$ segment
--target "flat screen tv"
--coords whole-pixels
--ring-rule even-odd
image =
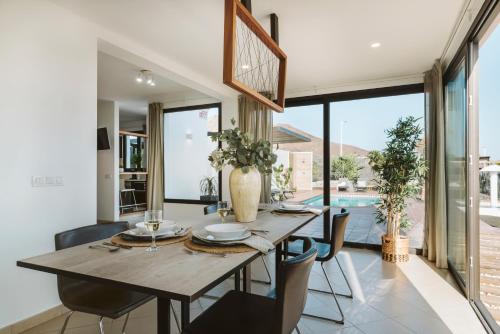
[[[98,128],[97,131],[97,150],[106,150],[110,149],[109,141],[107,133],[107,128],[103,127],[105,128]]]

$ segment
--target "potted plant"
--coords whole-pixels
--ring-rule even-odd
[[[289,188],[291,177],[293,169],[292,167],[284,168],[283,163],[278,166],[273,168],[273,179],[274,183],[277,188],[278,192],[276,193],[277,199],[279,203],[286,199],[285,193]]]
[[[211,135],[212,142],[219,141],[223,143],[223,148],[215,149],[208,158],[212,166],[218,171],[222,170],[224,166],[229,165],[233,166],[234,168],[229,177],[229,185],[232,205],[237,221],[242,222],[250,222],[256,220],[261,189],[261,173],[266,175],[272,173],[272,166],[278,157],[272,151],[272,147],[270,141],[264,140],[252,141],[247,133],[243,133],[238,127],[234,127],[236,122],[233,118],[231,121],[233,128]]]
[[[135,166],[135,170],[140,170],[141,168],[142,158],[140,154],[136,153],[135,153],[131,155],[130,160],[132,165]]]
[[[416,149],[421,139],[423,130],[417,123],[418,119],[411,116],[399,120],[394,128],[386,131],[389,139],[386,148],[382,151],[371,151],[368,156],[370,165],[375,175],[376,188],[381,198],[381,202],[377,207],[377,223],[387,223],[387,232],[382,238],[382,256],[384,260],[391,262],[408,262],[408,255],[409,241],[407,237],[400,235],[400,227],[409,226],[405,211],[408,199],[413,198],[418,195],[422,188],[424,176],[427,170],[426,163]]]
[[[218,199],[218,194],[217,187],[218,185],[216,177],[205,176],[200,182],[200,200],[205,201],[217,201]]]

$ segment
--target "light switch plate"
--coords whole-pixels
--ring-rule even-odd
[[[32,176],[31,183],[33,188],[34,187],[46,187],[63,186],[64,184],[64,180],[62,176]]]

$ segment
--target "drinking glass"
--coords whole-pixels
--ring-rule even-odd
[[[152,241],[151,246],[146,249],[147,252],[156,252],[159,248],[156,244],[156,233],[158,230],[162,221],[163,216],[162,214],[162,210],[147,210],[149,211],[145,211],[145,225],[148,230],[151,234]]]
[[[229,213],[230,209],[229,209],[227,201],[219,201],[217,204],[217,212],[218,214],[221,219],[221,223],[223,223],[225,222],[225,218]]]

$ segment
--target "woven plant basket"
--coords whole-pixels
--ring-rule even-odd
[[[397,239],[384,235],[382,238],[382,257],[384,261],[395,263],[408,262],[409,258],[409,239],[405,236],[401,236]]]

